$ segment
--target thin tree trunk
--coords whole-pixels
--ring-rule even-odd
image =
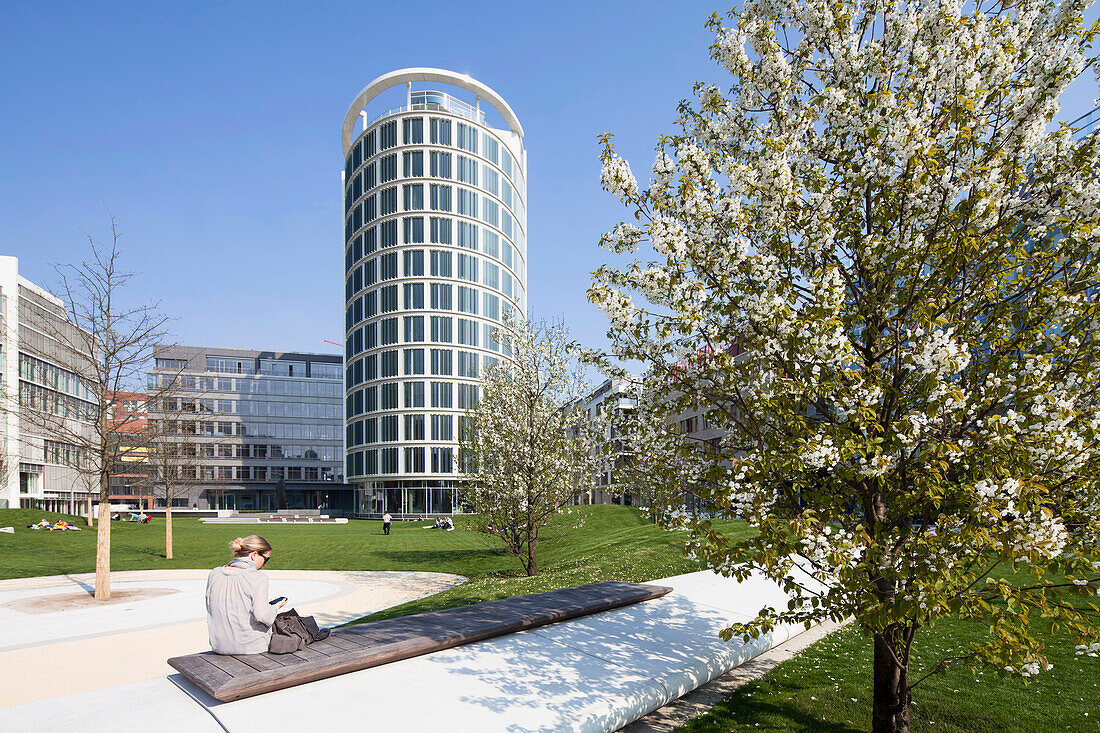
[[[95,520],[93,512],[93,507],[91,495],[89,494],[86,499],[87,521],[87,525],[91,527],[95,527]]]
[[[166,503],[166,511],[165,518],[166,522],[165,526],[166,536],[166,553],[165,555],[166,559],[173,559],[173,546],[172,523],[171,498]]]
[[[872,733],[911,733],[910,706],[911,696],[908,684],[907,670],[896,662],[895,655],[890,648],[891,641],[896,635],[890,631],[874,634],[874,653],[873,668],[874,682],[872,716]]]
[[[107,599],[111,598],[110,581],[110,534],[111,530],[108,476],[104,471],[101,475],[100,508],[100,514],[97,533],[95,582],[94,597],[98,599]],[[106,517],[102,516],[106,511]]]
[[[527,548],[527,560],[525,564],[528,577],[538,575],[538,568],[535,549],[535,543],[533,541],[528,543]]]

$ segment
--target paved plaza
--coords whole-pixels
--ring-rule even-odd
[[[169,570],[161,571],[125,571],[112,574],[112,600],[106,603],[90,598],[95,575],[85,574],[6,580],[0,581],[0,624],[7,630],[0,646],[0,708],[161,677],[173,672],[166,662],[167,658],[209,648],[205,616],[206,570]],[[313,615],[322,626],[334,626],[379,610],[443,590],[465,581],[461,576],[440,573],[363,571],[358,572],[267,570],[272,598],[283,594],[302,615]]]
[[[31,624],[64,626],[64,631],[51,630],[52,641],[0,649],[0,673],[33,681],[15,683],[36,701],[0,709],[0,726],[8,729],[77,727],[85,731],[146,731],[153,715],[162,731],[347,730],[373,729],[411,731],[614,731],[804,632],[802,628],[784,626],[752,642],[721,642],[717,632],[732,622],[749,619],[763,605],[786,606],[787,595],[773,583],[757,576],[740,583],[706,571],[651,581],[675,589],[662,598],[224,704],[209,697],[163,663],[169,656],[207,649],[202,611],[202,571],[182,571],[131,578],[120,572],[113,585],[119,590],[159,589],[160,595],[121,602],[113,607],[42,611]],[[359,602],[384,606],[379,586],[402,586],[407,597],[456,583],[460,578],[427,573],[316,573],[271,571],[271,593],[290,595],[298,609],[330,625],[371,611]],[[34,596],[71,594],[75,586],[54,580],[49,586],[22,580],[23,588],[0,586],[0,614],[20,614],[21,621],[36,615],[10,607]],[[81,657],[81,674],[66,672],[65,657]],[[21,666],[42,657],[58,659],[28,671]],[[88,713],[92,710],[116,710],[108,720]],[[89,629],[93,622],[105,625],[96,636]],[[36,694],[36,687],[51,687],[49,694]],[[170,626],[160,620],[174,613]],[[99,642],[97,649],[78,646]]]

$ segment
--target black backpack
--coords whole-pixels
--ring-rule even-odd
[[[295,609],[291,609],[276,616],[269,644],[269,652],[277,654],[292,653],[315,641],[319,641],[327,637],[330,633],[330,629],[320,629],[312,616],[303,617],[298,615]]]

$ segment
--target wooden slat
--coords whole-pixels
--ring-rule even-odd
[[[278,669],[285,666],[283,662],[279,660],[279,655],[271,655],[267,653],[253,654],[232,655],[237,660],[253,668],[258,671],[265,671],[274,669]]]
[[[660,597],[673,590],[665,587],[617,582],[605,582],[369,623],[335,630],[327,638],[293,654],[281,655],[268,654],[223,656],[209,652],[170,659],[168,663],[218,700],[230,701],[498,636]]]

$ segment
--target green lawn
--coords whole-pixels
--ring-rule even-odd
[[[467,519],[457,516],[455,532],[423,529],[424,523],[395,522],[390,536],[383,536],[380,521],[352,521],[343,525],[204,525],[194,519],[174,519],[174,560],[164,560],[164,519],[156,519],[149,525],[125,522],[112,522],[112,569],[210,568],[227,561],[229,540],[258,531],[274,546],[271,569],[351,570],[408,570],[456,573],[471,579],[458,588],[369,617],[394,616],[606,580],[644,581],[701,569],[701,565],[684,557],[680,535],[661,530],[644,519],[636,509],[615,506],[571,507],[565,519],[571,523],[582,520],[583,524],[558,543],[546,545],[539,554],[541,573],[533,579],[524,576],[518,562],[491,540],[467,529]],[[25,527],[44,517],[53,521],[64,518],[83,527],[83,519],[40,511],[0,509],[0,526],[16,526],[16,535],[0,534],[0,579],[94,571],[95,530],[87,526],[80,532],[38,532]],[[730,525],[731,532],[748,533],[747,524]]]
[[[1027,684],[1019,677],[1002,677],[989,670],[975,674],[961,667],[930,678],[914,689],[913,730],[945,733],[982,732],[1031,733],[1100,731],[1100,659],[1076,655],[1070,638],[1045,632],[1036,618],[1032,628],[1054,668]],[[744,685],[711,711],[678,730],[690,733],[738,731],[860,733],[870,730],[872,649],[867,638],[851,625],[822,640],[753,683]],[[988,639],[988,627],[976,623],[948,620],[919,632],[914,649],[914,679],[918,679],[931,664],[944,656],[959,652],[968,642]]]

